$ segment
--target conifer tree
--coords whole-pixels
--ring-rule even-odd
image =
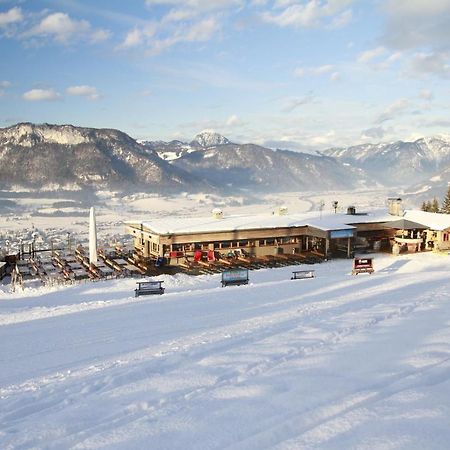
[[[442,204],[442,212],[448,214],[450,214],[450,186],[447,191],[447,193]]]
[[[431,201],[427,201],[426,206],[426,210],[427,212],[431,212],[432,206]]]
[[[421,209],[423,211],[428,211],[428,207],[427,202],[424,201],[422,204]]]
[[[431,205],[431,212],[438,213],[440,210],[438,200],[435,198],[434,198]]]

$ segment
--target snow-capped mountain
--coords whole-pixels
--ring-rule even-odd
[[[209,191],[264,190],[268,191],[349,189],[378,186],[410,186],[415,182],[412,190],[425,192],[431,184],[435,189],[445,191],[450,178],[450,137],[423,138],[413,142],[397,142],[389,144],[371,144],[328,150],[315,155],[284,150],[273,150],[253,144],[234,144],[220,134],[210,131],[201,132],[189,143],[176,140],[171,142],[155,141],[138,142],[119,130],[86,128],[69,125],[39,125],[24,123],[0,130],[0,188],[8,189],[22,187],[39,190],[60,189],[108,189],[134,191],[141,188],[152,192]]]
[[[64,189],[75,190],[87,188],[100,189],[118,189],[133,190],[140,186],[153,191],[189,190],[208,188],[201,180],[196,179],[189,174],[159,158],[155,152],[149,151],[123,132],[111,129],[98,129],[78,127],[70,125],[58,125],[21,123],[8,128],[0,129],[0,188],[23,187],[37,189]]]
[[[205,130],[196,135],[190,143],[186,143],[178,140],[173,140],[169,142],[159,141],[140,141],[141,144],[155,152],[163,159],[167,161],[173,161],[189,153],[199,150],[203,150],[208,148],[226,145],[231,143],[227,138],[212,130]]]
[[[195,147],[199,146],[203,148],[208,148],[222,145],[231,144],[231,143],[227,138],[212,130],[204,130],[195,136],[190,144]]]
[[[424,180],[442,171],[446,166],[450,165],[450,137],[444,136],[440,137],[422,138],[412,142],[399,141],[392,143],[370,144],[359,145],[346,148],[336,148],[327,150],[321,153],[364,170],[371,176],[379,180],[386,185],[409,185],[414,181]]]

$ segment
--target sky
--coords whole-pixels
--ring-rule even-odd
[[[144,0],[121,1],[45,0],[16,1],[0,0],[0,128],[20,122],[49,123],[120,129],[136,139],[189,141],[201,130],[213,129],[236,143],[251,142],[277,148],[312,151],[330,147],[403,140],[450,133],[450,0]]]

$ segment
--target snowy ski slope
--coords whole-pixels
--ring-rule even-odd
[[[291,267],[250,272],[249,286],[220,288],[219,275],[194,277],[185,276],[163,277],[167,293],[162,296],[133,298],[134,280],[114,280],[51,290],[31,289],[11,295],[4,286],[0,294],[0,448],[95,449],[312,449],[447,449],[450,439],[450,258],[429,253],[398,257],[376,255],[374,275],[351,276],[351,260],[333,261],[314,266],[316,279],[290,281]]]

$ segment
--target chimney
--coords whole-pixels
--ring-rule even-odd
[[[214,208],[212,211],[212,217],[216,219],[222,219],[223,217],[223,211],[219,208]]]
[[[288,207],[286,206],[279,206],[276,211],[276,215],[281,216],[283,216],[288,214]]]
[[[390,215],[399,216],[403,216],[402,199],[400,198],[388,198],[388,203],[389,213]]]

